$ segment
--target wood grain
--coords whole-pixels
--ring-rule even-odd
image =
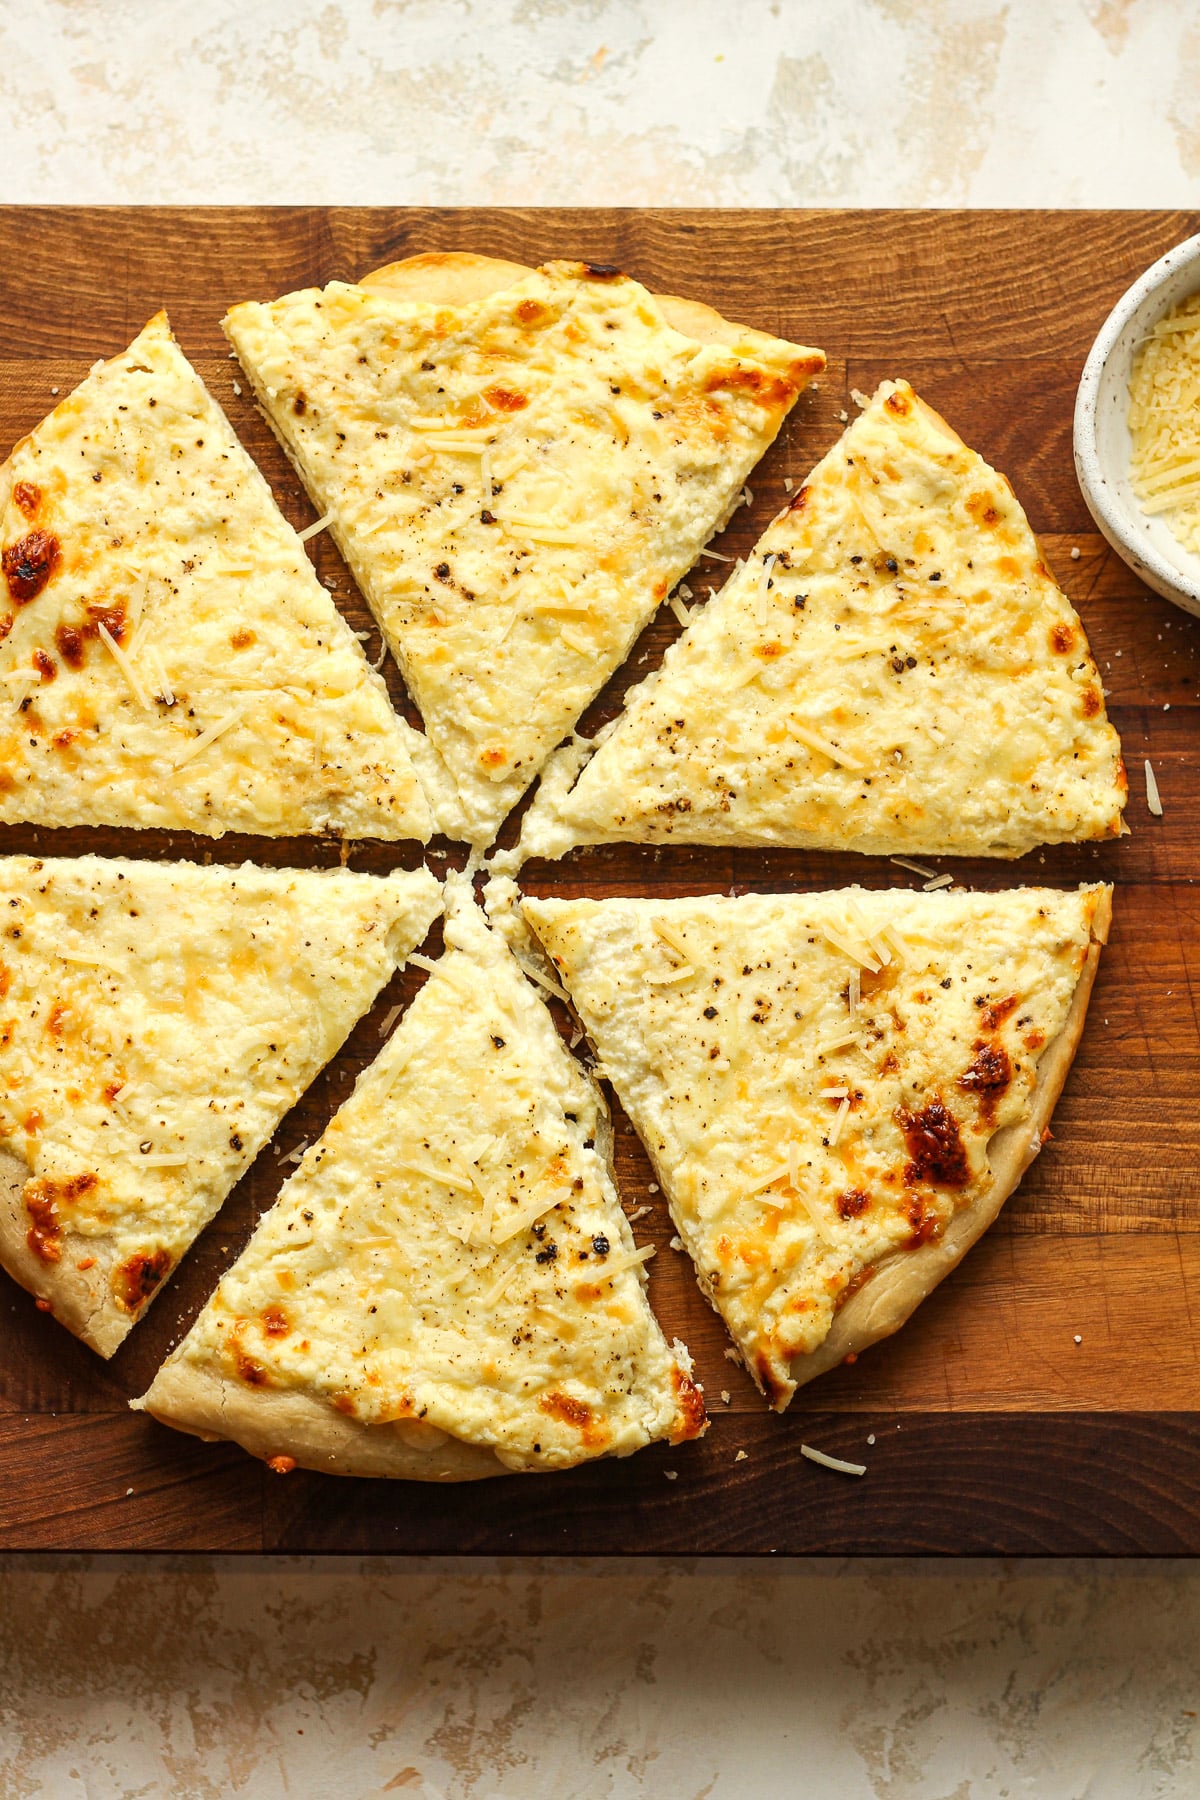
[[[636,1231],[660,1248],[649,1273],[661,1322],[691,1345],[715,1418],[704,1443],[536,1482],[513,1479],[436,1495],[417,1487],[269,1475],[233,1448],[201,1446],[126,1412],[279,1190],[282,1152],[316,1135],[378,1047],[381,1018],[424,977],[399,976],[278,1133],[112,1364],[104,1366],[0,1277],[0,1547],[551,1551],[1015,1551],[1128,1553],[1200,1550],[1200,1112],[1196,965],[1200,939],[1199,625],[1148,593],[1094,532],[1072,475],[1071,412],[1082,359],[1110,306],[1148,262],[1200,226],[1198,214],[662,213],[313,209],[0,209],[0,452],[30,427],[102,357],[119,351],[160,306],[297,525],[313,514],[229,361],[218,320],[229,303],[354,274],[418,249],[467,247],[532,263],[561,255],[617,262],[653,287],[710,301],[731,316],[825,348],[831,361],[751,480],[752,495],[717,548],[740,554],[837,434],[853,390],[902,374],[1015,483],[1055,571],[1082,612],[1127,752],[1132,836],[1112,845],[1051,848],[1014,864],[958,862],[954,872],[981,886],[1107,878],[1118,882],[1115,923],[1080,1054],[1054,1121],[1055,1136],[992,1231],[898,1337],[801,1392],[788,1418],[775,1419],[725,1354],[723,1328],[698,1295],[631,1129],[618,1114],[618,1172],[629,1206],[652,1206]],[[848,856],[609,847],[525,871],[532,892],[657,894],[909,882],[894,865]],[[0,828],[0,848],[335,864],[336,843]],[[591,726],[611,716],[679,630],[664,613],[587,716]],[[379,647],[373,624],[326,536],[309,546],[340,607]],[[830,1475],[798,1456],[802,1439],[870,1464],[862,1482]],[[351,865],[379,871],[419,861],[415,847],[356,845]],[[1143,759],[1152,758],[1166,809],[1158,821],[1144,807]],[[691,577],[698,592],[720,579],[710,561]],[[393,700],[416,722],[389,664]]]

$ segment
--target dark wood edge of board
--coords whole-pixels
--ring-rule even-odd
[[[851,1417],[837,1413],[719,1417],[702,1444],[651,1448],[624,1462],[600,1462],[550,1477],[513,1476],[452,1487],[333,1478],[300,1470],[278,1477],[230,1445],[202,1445],[134,1415],[0,1417],[0,1494],[4,1464],[35,1457],[52,1469],[33,1516],[0,1516],[0,1551],[51,1551],[70,1538],[72,1551],[162,1550],[187,1552],[597,1556],[794,1555],[1168,1556],[1200,1553],[1200,1413],[926,1413]],[[868,1467],[863,1478],[820,1467],[801,1454],[802,1443]],[[89,1464],[105,1466],[107,1497],[79,1478]]]

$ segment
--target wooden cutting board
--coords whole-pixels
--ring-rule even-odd
[[[313,517],[293,475],[237,381],[218,323],[228,304],[345,277],[422,249],[467,247],[529,263],[563,255],[616,263],[652,287],[709,301],[730,316],[827,350],[828,375],[801,400],[720,547],[741,554],[837,434],[853,391],[902,374],[1012,481],[1091,637],[1130,769],[1132,836],[1112,845],[1052,848],[1014,864],[956,863],[955,874],[982,887],[1103,878],[1117,882],[1115,922],[1077,1062],[1054,1121],[1054,1137],[989,1235],[895,1339],[802,1391],[786,1417],[775,1417],[724,1353],[724,1331],[696,1290],[631,1129],[619,1118],[619,1180],[629,1206],[651,1205],[637,1235],[660,1246],[649,1276],[661,1323],[693,1348],[714,1421],[703,1443],[543,1478],[511,1477],[451,1490],[270,1472],[232,1446],[205,1446],[127,1411],[294,1166],[279,1157],[317,1134],[379,1044],[380,1019],[420,978],[397,979],[266,1150],[121,1352],[105,1366],[0,1275],[0,1547],[493,1552],[1176,1552],[1200,1550],[1200,1065],[1192,956],[1200,957],[1200,765],[1197,754],[1200,625],[1145,591],[1094,531],[1072,474],[1071,414],[1082,361],[1109,307],[1144,266],[1200,226],[1198,214],[312,210],[0,210],[0,447],[32,427],[98,358],[118,353],[159,306],[298,525]],[[846,856],[627,847],[526,868],[535,893],[660,894],[908,882],[894,865]],[[333,843],[0,828],[0,851],[101,851],[288,863],[336,863]],[[592,726],[615,711],[625,684],[649,670],[679,628],[667,612],[587,717]],[[374,628],[327,536],[310,547],[354,626]],[[869,1465],[861,1481],[830,1474],[800,1456],[802,1442]],[[413,848],[355,847],[352,866],[379,871],[418,860]],[[1156,768],[1165,816],[1152,820],[1144,801],[1144,758]]]

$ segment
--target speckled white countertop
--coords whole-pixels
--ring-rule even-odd
[[[413,1796],[417,1800],[602,1800],[1183,1800],[1198,1793],[1200,1574],[1189,1565],[495,1563],[0,1558],[0,1800],[94,1800]],[[1200,205],[1200,13],[1184,0],[305,0],[26,0],[0,9],[3,198],[9,201],[688,204]]]

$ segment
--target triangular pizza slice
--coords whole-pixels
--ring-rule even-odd
[[[1101,683],[1079,617],[1051,576],[1013,489],[902,381],[885,383],[713,600],[698,611],[655,673],[633,689],[590,761],[574,746],[552,761],[522,828],[522,855],[556,857],[577,844],[624,841],[793,846],[866,852],[1018,856],[1037,844],[1117,835],[1127,790],[1118,737],[1106,716]]]
[[[346,870],[302,871],[85,858],[7,857],[0,866],[0,1263],[66,1326],[102,1355],[110,1356],[289,1109],[331,1057],[441,909],[440,886],[426,869],[379,878]]]
[[[736,508],[745,483],[807,379],[824,366],[823,354],[729,322],[697,303],[655,296],[613,268],[560,261],[535,270],[464,254],[419,256],[363,278],[233,308],[224,326],[269,419],[373,608],[462,807],[460,834],[484,846],[706,542]]]
[[[563,978],[607,1074],[647,1149],[702,1288],[725,1320],[743,1361],[774,1406],[784,1407],[797,1386],[896,1329],[986,1229],[1040,1147],[1081,1033],[1110,910],[1111,889],[1093,885],[1070,893],[1034,888],[993,894],[862,890],[681,900],[524,901],[525,916]]]
[[[0,471],[0,820],[44,824],[180,828],[215,836],[233,830],[280,836],[331,830],[347,836],[428,839],[434,824],[412,762],[425,740],[394,713],[384,684],[320,583],[300,539],[278,510],[270,489],[171,334],[166,314],[158,314],[124,353],[102,364],[14,449]]]
[[[704,1428],[704,1409],[682,1345],[668,1346],[647,1304],[643,1264],[650,1251],[637,1250],[608,1169],[606,1116],[599,1094],[564,1047],[545,1006],[502,941],[491,933],[462,882],[447,885],[446,949],[396,1031],[290,1181],[140,1405],[165,1422],[202,1436],[232,1438],[282,1471],[298,1464],[331,1472],[445,1480],[566,1467],[605,1454],[625,1455],[656,1439],[691,1439]]]

